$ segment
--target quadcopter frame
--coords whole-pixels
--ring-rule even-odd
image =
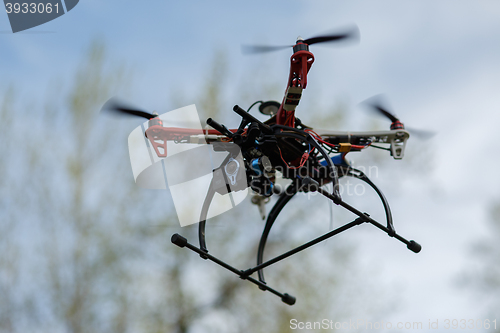
[[[360,224],[369,223],[405,244],[408,249],[416,253],[420,252],[421,246],[413,240],[408,240],[396,233],[389,205],[384,195],[378,188],[362,171],[352,168],[345,159],[346,153],[372,147],[389,151],[394,159],[402,159],[409,134],[399,120],[381,107],[376,107],[392,121],[390,131],[346,132],[316,130],[304,125],[295,115],[295,110],[307,85],[307,75],[314,61],[314,56],[309,50],[309,44],[345,38],[347,34],[311,38],[306,40],[299,38],[293,48],[294,53],[290,59],[290,72],[284,97],[282,103],[272,102],[261,102],[261,112],[273,117],[263,123],[248,112],[253,105],[246,111],[236,105],[233,109],[242,119],[238,129],[230,129],[210,118],[206,122],[213,130],[200,130],[163,126],[163,122],[157,115],[115,106],[114,110],[150,119],[146,135],[159,158],[167,157],[167,140],[179,143],[211,143],[215,151],[227,151],[228,155],[219,167],[214,170],[212,179],[200,213],[198,234],[199,247],[193,245],[181,235],[175,233],[171,238],[172,243],[182,248],[186,247],[200,255],[203,259],[212,261],[244,279],[256,284],[261,290],[268,291],[280,297],[283,302],[290,305],[295,304],[295,297],[287,293],[282,293],[268,286],[264,277],[265,268]],[[247,190],[249,185],[261,202],[274,194],[280,195],[268,216],[258,245],[256,266],[242,270],[228,264],[209,253],[206,242],[206,224],[209,208],[216,193],[224,195],[231,192]],[[264,251],[268,237],[277,217],[289,201],[299,192],[317,192],[356,215],[356,219],[271,259],[264,261]],[[374,189],[384,206],[386,221],[385,226],[344,201],[339,193],[339,181],[340,177],[353,177],[361,180]],[[275,173],[279,168],[284,178],[292,180],[286,189],[280,189],[275,182]],[[264,107],[276,106],[276,112],[264,112]],[[322,187],[330,182],[333,186],[331,193]],[[257,271],[258,278],[251,277]]]
[[[390,208],[384,195],[362,171],[352,168],[342,159],[336,165],[310,131],[277,124],[269,125],[261,122],[236,105],[233,110],[239,114],[243,119],[239,129],[234,133],[228,130],[223,126],[211,119],[207,121],[211,126],[233,139],[237,139],[238,133],[250,123],[259,128],[263,137],[267,135],[279,139],[289,138],[300,141],[318,150],[323,157],[326,165],[330,172],[333,189],[332,194],[323,189],[319,181],[310,177],[301,177],[296,175],[286,190],[282,191],[274,188],[273,193],[281,195],[269,214],[259,243],[256,266],[243,270],[238,269],[209,254],[206,243],[206,222],[209,206],[216,191],[214,184],[217,180],[215,169],[213,179],[209,189],[201,212],[198,235],[200,246],[196,247],[188,242],[187,239],[178,234],[172,235],[171,242],[180,247],[186,247],[200,255],[203,259],[210,260],[231,271],[240,277],[254,283],[262,290],[266,290],[280,297],[285,304],[293,305],[296,301],[295,297],[287,293],[282,293],[268,286],[264,278],[263,269],[288,257],[351,228],[355,226],[366,222],[371,224],[407,245],[408,249],[416,253],[421,250],[421,246],[413,240],[409,241],[397,234],[394,228]],[[266,242],[271,229],[278,215],[284,207],[296,193],[310,191],[319,193],[358,216],[355,220],[329,232],[287,252],[264,262],[263,258]],[[346,176],[355,177],[365,182],[375,190],[382,202],[386,216],[386,227],[372,218],[366,213],[361,212],[341,199],[338,189],[339,172],[341,177]],[[404,149],[404,144],[408,136],[407,131],[395,130],[379,132],[350,133],[344,132],[325,134],[325,138],[329,137],[344,140],[343,136],[349,135],[351,139],[371,137],[373,141],[382,143],[397,144]],[[251,276],[254,272],[258,272],[258,280]],[[402,158],[402,151],[401,153],[395,157]],[[225,184],[229,184],[229,180],[225,179]],[[238,142],[244,147],[244,142]],[[230,191],[229,185],[226,192]],[[224,176],[224,173],[217,173]]]

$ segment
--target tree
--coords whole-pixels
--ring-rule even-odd
[[[500,247],[498,243],[498,237],[500,237],[500,202],[497,201],[490,204],[488,224],[488,236],[474,242],[471,246],[471,260],[468,264],[466,269],[459,275],[458,284],[461,287],[467,286],[474,296],[474,300],[485,312],[485,318],[496,319],[500,305],[498,295],[500,295]],[[500,325],[497,323],[495,332],[500,332]],[[493,325],[491,322],[491,328],[494,329]]]

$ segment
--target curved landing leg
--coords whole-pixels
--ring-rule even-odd
[[[199,226],[198,235],[199,236],[200,250],[204,252],[204,253],[208,253],[208,250],[206,246],[205,236],[206,218],[207,220],[208,210],[210,205],[213,198],[215,194],[215,190],[214,190],[212,185],[213,183],[211,182],[208,192],[201,210]],[[200,255],[203,259],[207,259],[207,257],[200,253]]]
[[[257,256],[257,265],[260,265],[263,261],[263,255],[266,242],[270,231],[278,215],[284,207],[297,192],[298,186],[293,182],[280,196],[268,216],[265,227],[262,234],[259,244]],[[258,270],[259,282],[265,283],[264,275],[262,270]]]
[[[375,190],[382,202],[385,211],[387,224],[388,234],[389,236],[393,237],[396,233],[395,229],[393,224],[392,215],[388,202],[383,194],[378,188],[362,171],[350,167],[344,171],[344,175],[349,176],[360,179],[365,182]]]

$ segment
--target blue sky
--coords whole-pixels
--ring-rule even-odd
[[[288,73],[289,50],[255,58],[243,56],[240,51],[241,44],[256,43],[291,44],[299,34],[305,38],[353,23],[358,25],[361,36],[360,44],[337,48],[317,46],[312,50],[316,57],[298,114],[306,111],[313,98],[325,103],[342,97],[353,114],[360,113],[358,103],[375,94],[386,93],[399,117],[411,126],[439,131],[436,137],[425,143],[410,139],[407,154],[412,154],[412,146],[423,145],[432,153],[433,161],[419,161],[419,168],[431,168],[432,172],[424,181],[393,163],[381,176],[394,176],[390,181],[406,188],[391,194],[399,195],[392,203],[397,218],[411,211],[412,217],[395,224],[407,235],[412,235],[424,245],[424,250],[417,256],[401,253],[384,238],[375,242],[392,255],[384,255],[383,269],[389,278],[399,279],[405,287],[402,297],[408,301],[397,317],[405,320],[443,318],[447,316],[479,316],[482,309],[456,293],[450,282],[454,274],[466,265],[467,244],[486,233],[486,209],[491,200],[500,198],[498,172],[477,172],[478,164],[492,170],[500,163],[496,146],[499,139],[500,109],[500,2],[495,0],[461,1],[407,1],[385,0],[361,1],[175,1],[82,0],[72,11],[53,21],[25,32],[12,35],[6,14],[0,14],[0,89],[13,83],[25,97],[43,97],[47,84],[58,79],[66,80],[82,60],[91,42],[98,39],[106,43],[110,58],[130,65],[135,74],[133,103],[152,109],[169,111],[169,92],[181,86],[194,96],[200,88],[216,50],[223,50],[230,64],[229,81],[241,83],[243,73],[266,58],[266,73],[271,81],[285,84]],[[368,260],[378,259],[371,246],[360,253]],[[351,128],[360,130],[367,123],[350,121]],[[235,102],[228,96],[228,113]],[[407,276],[409,271],[418,276]]]

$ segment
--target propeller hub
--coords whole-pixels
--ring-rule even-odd
[[[159,117],[158,113],[155,110],[152,114],[153,117],[149,120],[148,125],[149,127],[157,125],[162,126],[163,126],[163,122]]]
[[[392,123],[390,127],[391,130],[404,129],[404,127],[403,123],[398,120],[397,120],[393,122]]]
[[[309,51],[309,46],[302,37],[299,36],[297,39],[296,43],[293,47],[293,52],[295,53],[302,50]]]

